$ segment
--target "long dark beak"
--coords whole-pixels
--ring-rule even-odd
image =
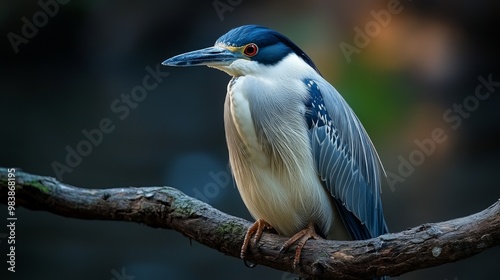
[[[162,61],[162,65],[169,66],[181,66],[179,67],[192,66],[204,65],[213,66],[225,66],[229,65],[238,58],[236,54],[227,49],[222,47],[215,46],[207,48],[186,53],[175,56],[168,59],[163,62]]]

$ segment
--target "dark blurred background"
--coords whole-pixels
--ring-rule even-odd
[[[500,87],[496,85],[481,88],[482,100],[475,96],[480,77],[500,82],[498,23],[500,3],[493,0],[465,1],[366,1],[226,1],[61,1],[42,1],[1,1],[0,12],[2,47],[0,95],[0,167],[20,167],[27,172],[61,178],[64,183],[90,188],[169,185],[207,201],[215,207],[233,215],[251,219],[232,183],[227,183],[227,156],[223,127],[223,104],[229,75],[206,68],[159,68],[170,75],[156,78],[157,86],[141,95],[138,88],[147,74],[166,58],[180,53],[213,45],[216,39],[233,27],[251,23],[266,25],[287,35],[311,56],[324,76],[344,95],[366,127],[392,179],[382,185],[385,214],[391,231],[399,231],[428,222],[437,222],[467,215],[488,207],[499,198]],[[173,231],[154,229],[133,223],[102,221],[85,221],[60,217],[52,214],[18,209],[16,274],[6,273],[7,241],[0,239],[0,279],[120,279],[122,272],[137,279],[293,279],[292,275],[260,266],[248,270],[240,260],[227,256],[194,242]],[[469,259],[402,275],[399,279],[498,279],[500,250],[495,247]],[[98,129],[101,121],[108,118],[115,130],[105,134],[80,161],[64,171],[55,171],[54,166],[66,165],[67,149],[77,149],[87,138],[81,131]],[[447,138],[443,143],[429,144],[434,129],[441,129]],[[355,43],[356,27],[371,33],[364,42]],[[342,43],[358,48],[347,59],[340,47]],[[428,156],[421,157],[416,141],[427,143]],[[404,160],[415,166],[403,174],[398,169]],[[390,18],[381,16],[389,6],[397,8]],[[121,96],[137,93],[139,100],[125,101]],[[39,3],[51,3],[46,14]],[[8,214],[3,204],[0,210],[2,218]],[[0,228],[0,238],[7,232]]]

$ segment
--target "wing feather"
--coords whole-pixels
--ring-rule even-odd
[[[308,88],[310,96],[306,103],[307,110],[305,115],[310,134],[311,148],[316,165],[316,169],[327,190],[331,193],[344,223],[352,237],[356,239],[368,239],[386,233],[387,227],[384,219],[380,195],[380,176],[383,169],[375,149],[369,137],[359,120],[343,98],[326,80],[309,80],[304,81]]]

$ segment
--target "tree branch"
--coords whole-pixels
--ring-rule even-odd
[[[423,225],[397,233],[388,234],[368,240],[354,241],[309,240],[302,253],[300,266],[295,272],[292,266],[294,254],[293,250],[278,255],[279,248],[288,239],[266,231],[256,246],[252,245],[247,255],[249,261],[280,270],[296,273],[305,278],[320,279],[363,279],[386,275],[395,276],[411,271],[452,262],[470,257],[488,248],[500,245],[500,200],[481,212],[466,217],[443,222]],[[75,187],[61,183],[53,178],[29,174],[16,170],[15,175],[15,205],[34,210],[47,211],[61,216],[92,220],[110,220],[135,222],[158,228],[173,229],[188,237],[228,255],[238,258],[246,229],[252,224],[248,221],[226,214],[171,187],[149,187],[137,188],[133,187],[106,189],[87,189]],[[9,190],[8,170],[0,167],[0,195],[1,203],[6,204]]]

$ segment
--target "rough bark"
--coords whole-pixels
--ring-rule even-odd
[[[443,222],[421,225],[401,232],[388,234],[368,240],[354,241],[309,240],[302,253],[299,267],[295,271],[292,266],[294,254],[293,250],[279,254],[279,248],[288,238],[266,231],[259,242],[251,247],[247,255],[248,261],[280,270],[296,273],[305,278],[312,279],[363,279],[386,275],[394,276],[420,269],[452,262],[470,257],[488,248],[500,245],[500,201],[496,201],[493,205],[478,213],[465,217]],[[238,258],[246,229],[252,224],[248,221],[226,214],[171,187],[128,187],[108,189],[90,189],[80,188],[61,183],[53,178],[29,174],[16,170],[15,175],[15,206],[21,206],[31,210],[46,211],[62,216],[90,220],[103,220],[130,221],[157,228],[173,229],[188,237],[225,254]],[[7,169],[0,168],[0,202],[6,205],[9,188]]]

